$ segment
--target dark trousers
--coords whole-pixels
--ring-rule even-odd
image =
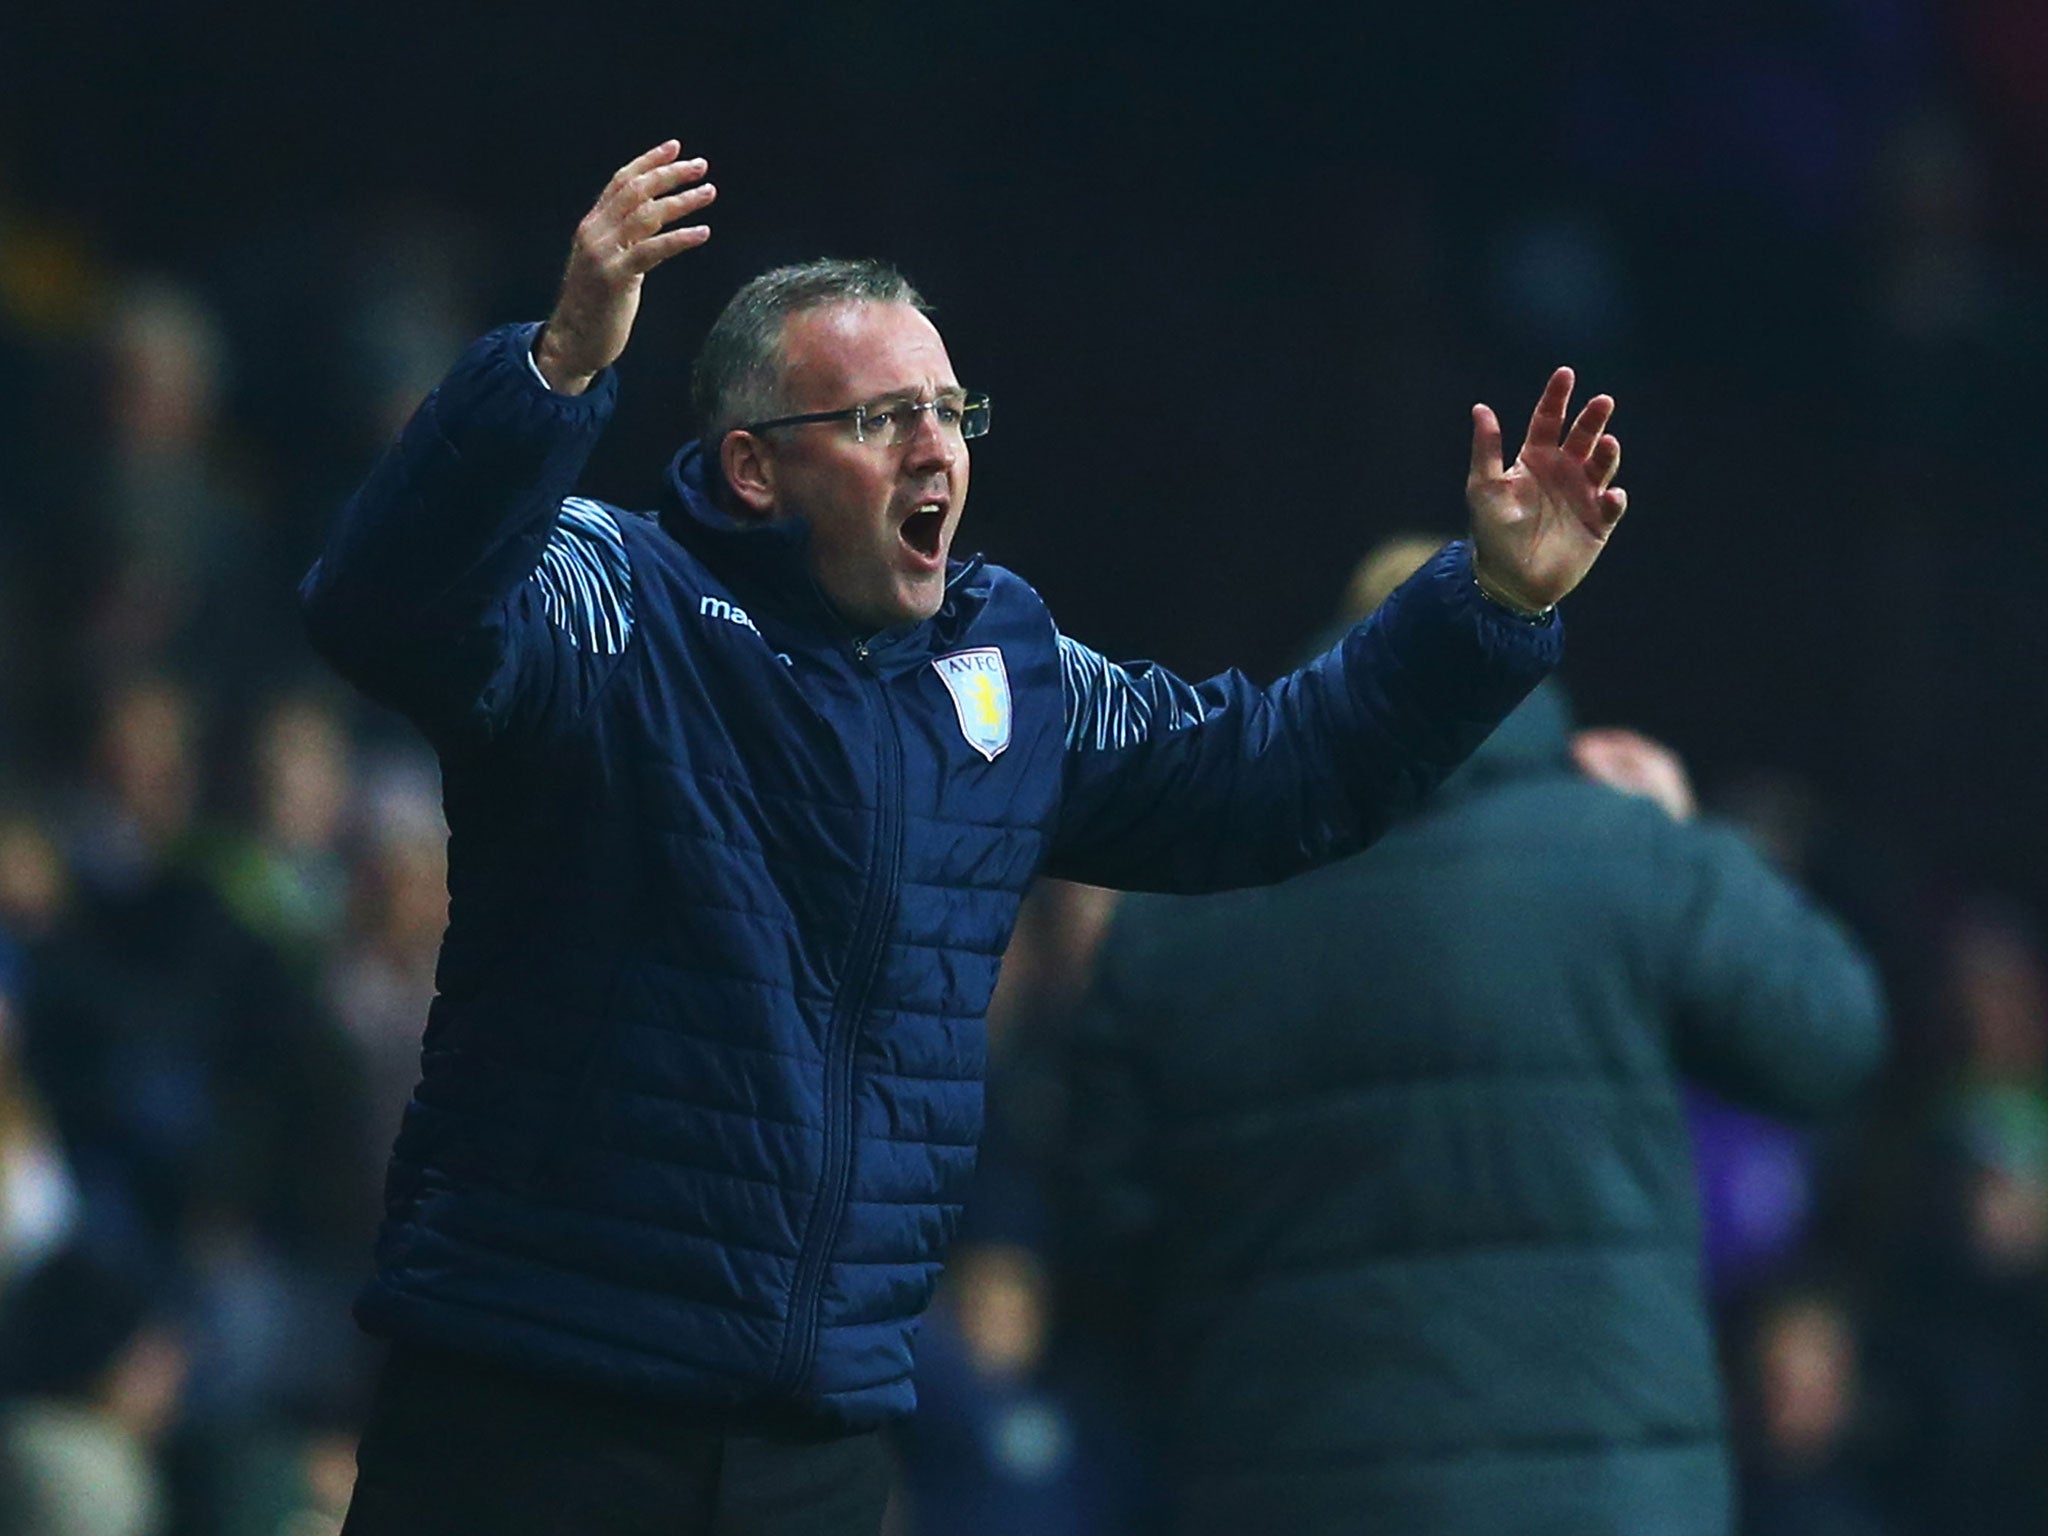
[[[709,1423],[701,1415],[540,1383],[489,1366],[401,1346],[394,1348],[376,1391],[358,1454],[359,1477],[342,1536],[846,1536],[876,1536],[883,1518],[892,1471],[879,1433],[840,1434]]]

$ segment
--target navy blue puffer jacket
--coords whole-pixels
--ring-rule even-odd
[[[981,1120],[983,1014],[1023,891],[1039,871],[1110,885],[1193,891],[1269,881],[1356,849],[1457,763],[1556,660],[1560,627],[1525,625],[1480,600],[1456,545],[1327,656],[1263,691],[1234,673],[1195,687],[1149,665],[1119,666],[1062,637],[1028,585],[979,559],[956,564],[935,619],[875,636],[849,633],[808,578],[801,524],[740,527],[713,507],[694,448],[679,454],[660,513],[640,517],[572,494],[617,391],[609,374],[580,398],[550,393],[528,366],[529,326],[484,337],[426,402],[341,515],[301,594],[315,645],[360,688],[409,714],[443,761],[451,907],[417,1087],[394,1146],[377,1270],[357,1309],[371,1330],[496,1361],[541,1376],[723,1411],[864,1427],[911,1409],[911,1333],[931,1291],[969,1179]]]

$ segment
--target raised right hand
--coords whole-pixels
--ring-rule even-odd
[[[577,228],[555,307],[535,347],[535,362],[553,390],[578,395],[624,351],[636,315],[645,274],[674,255],[704,243],[711,233],[708,224],[668,226],[707,207],[716,197],[716,186],[702,180],[708,170],[705,159],[680,160],[680,142],[669,139],[619,168]]]

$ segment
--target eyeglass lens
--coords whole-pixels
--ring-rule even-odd
[[[946,395],[928,403],[899,398],[861,409],[855,423],[861,439],[898,447],[916,435],[920,415],[930,411],[943,432],[963,439],[984,436],[989,429],[990,409],[986,395]]]

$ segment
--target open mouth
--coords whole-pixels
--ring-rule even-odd
[[[900,536],[911,549],[929,561],[937,558],[944,529],[945,515],[943,508],[934,502],[920,505],[900,526]]]

